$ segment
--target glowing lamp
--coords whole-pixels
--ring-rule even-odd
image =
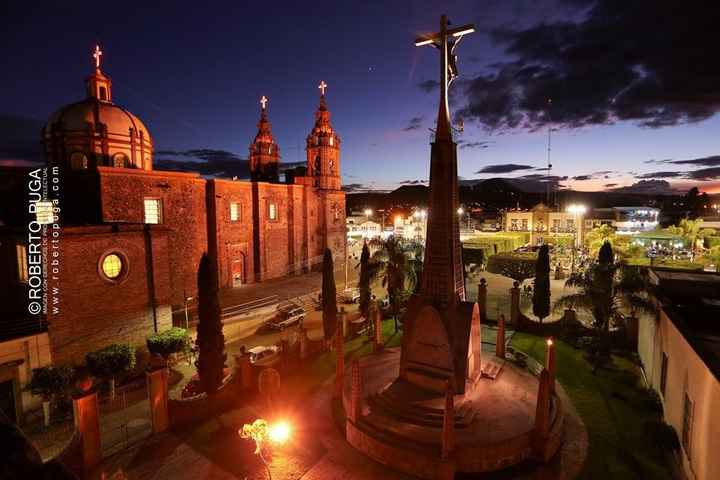
[[[419,39],[415,41],[415,46],[422,46],[431,44],[435,41],[432,39]]]
[[[461,37],[461,36],[475,32],[475,29],[472,27],[453,33],[452,35],[455,37]]]
[[[547,342],[548,347],[552,346],[553,344],[553,340],[549,338],[548,337]]]
[[[285,421],[280,421],[270,426],[268,434],[270,441],[276,444],[281,444],[286,442],[289,438],[291,434],[291,427],[289,423]]]
[[[457,214],[459,215],[463,215],[464,211],[465,210],[461,207],[457,209]]]

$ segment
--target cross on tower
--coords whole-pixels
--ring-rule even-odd
[[[325,89],[326,89],[328,85],[323,81],[321,81],[318,87],[319,88],[321,92],[321,96],[324,96],[325,94]]]
[[[96,69],[100,69],[101,56],[103,53],[100,49],[99,45],[96,45],[93,55],[92,55],[95,60],[95,63]]]
[[[456,62],[457,57],[454,54],[454,50],[464,35],[475,32],[475,28],[473,24],[469,24],[458,27],[452,29],[448,29],[449,23],[446,16],[442,14],[440,27],[440,31],[423,37],[417,38],[415,42],[416,46],[432,45],[440,50],[440,68],[441,66],[440,77],[441,94],[436,135],[436,139],[451,139],[449,116],[448,97],[448,90],[449,86],[453,80],[458,74]]]
[[[263,95],[260,100],[260,102],[262,110],[264,110],[266,109],[266,105],[268,101],[268,99]]]

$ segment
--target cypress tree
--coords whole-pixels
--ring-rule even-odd
[[[336,288],[334,274],[334,268],[331,250],[327,248],[324,253],[322,272],[322,300],[323,322],[324,337],[327,341],[334,336],[337,325],[337,321]]]
[[[370,285],[371,275],[369,262],[370,260],[370,253],[366,241],[363,246],[360,259],[359,290],[360,297],[359,300],[359,309],[361,313],[365,318],[370,318],[368,317],[371,298],[371,290]]]
[[[221,312],[218,295],[218,286],[217,271],[206,252],[201,259],[198,274],[198,312],[199,320],[196,343],[199,353],[196,365],[202,390],[209,394],[216,392],[222,384],[226,355],[224,350],[225,342],[222,330]]]
[[[533,314],[538,317],[541,323],[550,313],[550,266],[549,249],[547,245],[542,245],[539,250],[536,262],[535,271],[535,277],[532,301],[533,307]]]

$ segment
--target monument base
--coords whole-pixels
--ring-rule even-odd
[[[451,479],[456,472],[475,473],[497,471],[520,463],[528,459],[547,461],[557,452],[562,440],[564,417],[562,404],[556,396],[552,397],[551,427],[548,436],[539,443],[534,434],[538,379],[528,371],[505,362],[501,374],[494,379],[482,377],[464,394],[454,396],[454,449],[442,459],[442,432],[445,402],[445,394],[421,387],[416,383],[398,377],[400,351],[393,350],[363,358],[361,362],[364,401],[361,414],[356,421],[346,420],[346,439],[355,448],[376,461],[396,470],[425,479]],[[345,410],[349,412],[351,391],[349,374],[345,380],[343,399]],[[501,359],[490,357],[493,362],[502,363]]]

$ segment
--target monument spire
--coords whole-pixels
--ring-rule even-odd
[[[250,171],[252,180],[256,181],[279,182],[279,162],[280,156],[278,146],[274,139],[271,129],[271,125],[267,117],[267,107],[268,101],[267,97],[263,95],[259,101],[261,108],[260,115],[260,119],[257,125],[258,130],[253,142],[249,148],[249,155]]]
[[[448,89],[453,80],[458,74],[454,50],[463,36],[474,31],[474,26],[470,24],[448,30],[448,19],[444,14],[441,19],[439,32],[416,39],[415,46],[432,45],[440,50],[440,98],[435,139],[431,146],[430,194],[424,265],[420,295],[425,301],[440,309],[445,309],[465,300],[464,279],[459,234],[458,205],[457,160],[456,146],[452,138],[448,100]]]

